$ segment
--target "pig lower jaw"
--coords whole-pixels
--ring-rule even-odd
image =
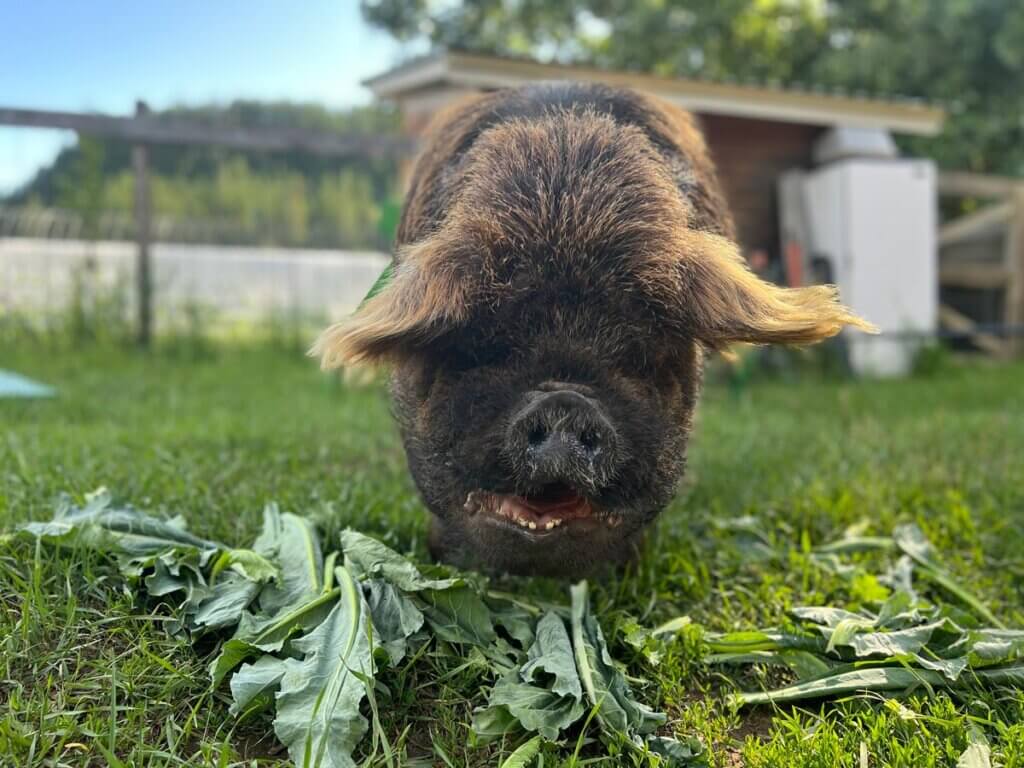
[[[554,498],[523,497],[509,494],[501,494],[482,491],[472,491],[467,497],[463,510],[471,516],[484,515],[499,524],[515,526],[526,534],[543,535],[572,530],[592,530],[596,528],[618,528],[623,522],[622,516],[597,512],[590,501],[579,495],[568,493],[559,494]]]

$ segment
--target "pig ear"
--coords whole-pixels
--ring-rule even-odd
[[[725,237],[686,229],[682,234],[684,255],[677,272],[681,304],[686,323],[695,337],[711,348],[724,349],[735,342],[798,344],[815,343],[835,335],[846,325],[874,333],[876,329],[839,302],[836,287],[827,285],[793,288],[783,288],[758,278],[748,267],[735,244]]]
[[[323,370],[352,365],[377,363],[393,360],[419,345],[431,340],[464,320],[468,312],[468,285],[455,258],[446,258],[443,244],[431,238],[403,249],[395,258],[392,278],[349,318],[326,329],[319,337],[310,351],[311,356],[319,356]]]

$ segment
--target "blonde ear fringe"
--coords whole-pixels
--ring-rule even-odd
[[[322,332],[309,351],[310,356],[319,357],[322,371],[348,366],[382,363],[399,355],[403,347],[409,343],[428,341],[464,318],[467,308],[465,298],[467,289],[451,265],[419,264],[424,261],[423,250],[417,255],[410,250],[395,271],[392,281],[356,311],[352,317],[331,326]]]
[[[321,370],[331,370],[347,366],[364,365],[377,360],[383,355],[374,355],[374,349],[382,346],[384,341],[399,328],[399,324],[384,311],[379,309],[375,313],[370,306],[378,297],[374,297],[357,315],[347,320],[331,325],[320,334],[308,352],[309,356],[319,357]],[[385,327],[392,329],[386,332]]]
[[[737,342],[760,344],[771,343],[802,345],[815,343],[836,335],[847,325],[871,333],[878,333],[877,328],[840,303],[836,287],[829,285],[788,288],[780,287],[760,279],[748,268],[734,243],[723,237],[697,232],[688,232],[686,239],[691,240],[684,271],[691,278],[687,291],[693,299],[697,334],[706,345],[720,349]]]

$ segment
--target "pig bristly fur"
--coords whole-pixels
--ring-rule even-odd
[[[871,328],[840,304],[832,287],[779,288],[750,273],[736,245],[732,222],[700,133],[688,112],[637,93],[586,84],[544,84],[480,95],[441,114],[414,171],[397,238],[393,280],[351,318],[325,331],[314,349],[326,367],[380,362],[392,365],[391,390],[412,476],[433,518],[431,546],[436,556],[463,566],[574,578],[598,572],[634,556],[643,531],[670,500],[681,477],[705,350],[723,350],[736,342],[805,344],[828,338],[847,325]]]

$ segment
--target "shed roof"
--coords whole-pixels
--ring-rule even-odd
[[[881,129],[907,134],[934,135],[940,131],[945,117],[944,110],[918,100],[865,98],[837,93],[686,78],[664,77],[633,72],[604,70],[591,67],[542,63],[531,59],[499,57],[453,50],[442,49],[409,61],[363,82],[377,97],[397,100],[424,91],[447,87],[478,89],[511,87],[538,80],[572,80],[595,81],[642,90],[679,104],[695,112],[823,126],[839,125]]]

